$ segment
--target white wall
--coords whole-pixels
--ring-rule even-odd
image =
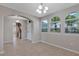
[[[32,42],[34,43],[35,42],[40,42],[40,23],[38,18],[38,20],[34,18],[31,19],[35,19],[33,22],[33,34],[32,38],[33,38]]]
[[[23,40],[26,39],[27,39],[27,20],[22,20],[22,24],[21,22],[22,26],[22,36],[23,34],[22,38]]]
[[[0,16],[0,50],[2,50],[3,46],[3,18],[4,17]]]
[[[33,34],[32,29],[33,31],[33,23],[29,23],[29,21],[27,21],[27,39],[32,40],[32,36]]]
[[[28,23],[28,21],[26,20],[19,20],[22,25],[22,38],[23,40],[26,39],[32,40],[34,42],[39,42],[39,37],[40,39],[39,35],[40,37],[39,32],[40,34],[39,29],[40,31],[39,26],[39,21],[37,19],[32,22],[34,23]],[[10,43],[13,42],[13,23],[17,23],[16,22],[17,19],[12,19],[8,17],[5,17],[4,20],[4,40],[6,43]],[[37,27],[36,25],[37,23]]]
[[[61,32],[60,33],[50,32],[51,31],[47,32],[41,32],[41,40],[50,44],[55,45],[68,49],[76,51],[79,51],[79,46],[78,48],[79,42],[79,34],[75,33],[67,33],[63,32],[65,31],[64,25],[65,27],[65,18],[68,14],[72,12],[77,11],[79,12],[79,5],[77,5],[72,7],[59,11],[54,13],[41,19],[41,20],[48,19],[49,20],[49,24],[51,19],[53,16],[59,16],[61,19],[61,24],[62,22],[61,27]],[[49,27],[50,27],[50,26],[49,25]]]
[[[7,17],[4,17],[4,42],[7,43],[12,43],[13,39],[13,23],[16,21],[12,19]]]

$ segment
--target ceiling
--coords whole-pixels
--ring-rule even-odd
[[[1,5],[2,5],[6,7],[14,9],[18,11],[26,13],[37,17],[43,17],[50,14],[63,9],[68,8],[77,4],[78,3],[44,3],[43,5],[47,6],[48,8],[48,9],[47,13],[43,14],[38,14],[36,11],[36,10],[38,7],[40,3],[4,3],[0,4]]]

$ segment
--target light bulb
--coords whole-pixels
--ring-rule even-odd
[[[37,12],[40,14],[42,13],[42,10],[41,12],[38,8],[36,11]]]
[[[41,9],[44,7],[41,5],[40,4],[38,8]]]
[[[46,10],[42,11],[45,13],[46,13]]]
[[[39,14],[43,13],[41,12],[43,11],[39,11]]]
[[[45,7],[45,10],[48,10],[48,7]]]
[[[38,12],[40,10],[38,9],[35,11]]]

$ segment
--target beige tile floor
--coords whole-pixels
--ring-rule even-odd
[[[17,40],[17,45],[15,49],[14,47],[13,49],[12,44],[5,44],[4,50],[4,54],[1,55],[3,56],[79,56],[79,54],[76,54],[72,52],[62,49],[52,46],[42,43],[31,43],[31,41],[27,40]]]

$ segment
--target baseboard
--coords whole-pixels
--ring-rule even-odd
[[[72,50],[61,46],[53,44],[50,43],[45,41],[40,41],[43,43],[53,46],[63,49],[64,49],[71,52],[78,54],[79,54],[79,51]]]
[[[4,43],[12,43],[12,41],[4,41]]]
[[[0,50],[0,54],[4,54],[4,51],[2,47]]]

